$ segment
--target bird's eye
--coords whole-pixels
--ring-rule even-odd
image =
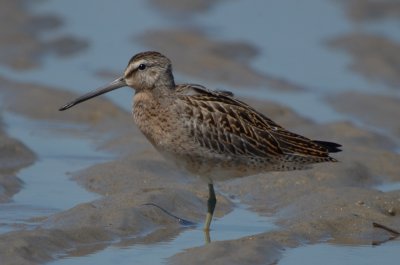
[[[138,67],[139,70],[144,70],[146,67],[146,65],[144,64],[140,64]]]

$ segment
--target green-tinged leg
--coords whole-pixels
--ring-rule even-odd
[[[205,231],[209,231],[210,230],[210,226],[212,219],[214,211],[216,204],[216,198],[214,190],[213,184],[208,184],[209,190],[209,197],[207,203],[208,201],[208,211],[206,217],[204,229]]]
[[[207,244],[211,242],[210,232],[208,230],[204,230],[204,236],[205,244]]]

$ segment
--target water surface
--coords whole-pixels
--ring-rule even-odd
[[[48,265],[91,264],[103,265],[110,264],[118,265],[121,264],[141,264],[145,265],[160,264],[167,262],[168,258],[175,254],[183,251],[189,248],[202,246],[206,243],[205,235],[202,229],[202,223],[196,228],[182,228],[183,230],[177,237],[165,242],[162,241],[154,244],[137,244],[130,246],[118,247],[120,246],[111,246],[99,252],[80,257],[70,257],[66,256],[50,263]],[[235,207],[233,211],[219,219],[213,220],[212,229],[210,232],[211,241],[218,241],[236,239],[246,236],[254,235],[272,230],[277,228],[273,223],[273,219],[260,216],[253,212],[247,210],[245,206],[240,204]]]
[[[95,163],[103,162],[112,158],[110,155],[95,149],[88,139],[73,137],[66,135],[59,135],[55,129],[58,125],[54,122],[38,121],[25,118],[15,114],[7,113],[4,116],[4,121],[7,126],[7,133],[20,140],[38,155],[38,160],[32,165],[19,171],[18,176],[23,182],[23,188],[13,196],[12,201],[8,203],[0,204],[0,232],[6,232],[16,229],[15,222],[23,226],[21,227],[34,227],[35,222],[30,219],[45,216],[71,208],[80,203],[91,201],[99,197],[97,194],[91,193],[70,179],[69,172],[74,172],[85,168]]]
[[[363,77],[349,70],[350,57],[346,54],[330,48],[325,43],[333,37],[354,31],[354,25],[345,16],[341,6],[336,1],[314,0],[303,2],[292,0],[253,0],[250,5],[248,1],[221,1],[209,10],[189,17],[190,25],[203,29],[211,38],[227,41],[242,41],[259,49],[259,55],[250,63],[256,70],[286,79],[305,87],[306,91],[294,92],[273,91],[257,88],[246,88],[233,90],[237,95],[276,101],[292,108],[305,117],[321,122],[350,120],[350,118],[338,113],[323,101],[324,96],[350,90],[359,90],[394,95],[394,91],[380,83],[372,83]],[[0,66],[0,74],[17,81],[34,82],[80,93],[86,92],[107,82],[97,74],[101,69],[121,74],[131,55],[149,48],[131,40],[150,29],[166,29],[183,27],[149,6],[148,1],[113,1],[99,0],[75,1],[52,0],[32,4],[32,13],[37,14],[51,13],[60,17],[64,24],[60,29],[43,34],[41,38],[46,39],[65,34],[70,34],[88,40],[89,48],[75,56],[64,58],[48,55],[44,56],[42,66],[23,73]],[[70,179],[68,172],[75,172],[111,158],[111,156],[95,149],[90,139],[61,135],[53,129],[63,125],[44,121],[37,121],[5,112],[5,121],[8,134],[22,141],[38,155],[39,159],[35,164],[20,171],[17,176],[24,181],[24,188],[13,197],[12,203],[0,204],[0,233],[25,228],[34,228],[36,223],[30,219],[45,216],[68,209],[78,204],[96,199],[98,195],[88,192]],[[204,245],[204,236],[201,228],[186,228],[175,238],[169,241],[146,245],[142,244],[120,247],[113,245],[101,251],[80,257],[72,257],[62,252],[59,259],[49,264],[159,264],[184,249]],[[363,246],[359,247],[322,244],[289,249],[279,264],[331,264],[369,264],[394,263],[398,258],[399,242],[395,241],[378,247]],[[260,216],[239,204],[231,213],[213,222],[212,241],[235,239],[276,229],[271,219]],[[379,33],[399,39],[399,24],[391,19],[363,26],[357,30]],[[131,90],[126,89],[106,95],[127,111],[130,107]],[[378,190],[387,191],[399,188],[396,183],[390,187],[382,186]],[[192,81],[180,73],[176,73],[180,80]],[[222,84],[211,84],[216,87],[232,90]]]
[[[400,241],[392,241],[380,246],[360,246],[338,245],[326,244],[308,245],[292,249],[286,251],[282,259],[277,263],[280,265],[291,265],[314,264],[335,265],[340,264],[363,265],[390,264],[397,264],[400,258]]]

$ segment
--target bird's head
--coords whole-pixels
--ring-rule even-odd
[[[160,53],[152,51],[148,51],[146,52],[138,53],[131,58],[125,70],[123,75],[104,87],[99,88],[80,97],[68,103],[59,109],[61,111],[68,109],[80,103],[103,94],[122,87],[129,86],[137,91],[159,89],[173,89],[175,86],[174,79],[172,73],[172,68],[170,60]]]

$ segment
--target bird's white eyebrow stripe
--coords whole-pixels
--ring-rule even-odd
[[[131,76],[134,72],[138,70],[138,68],[141,64],[145,64],[146,66],[150,66],[154,65],[144,60],[141,60],[131,64],[127,70],[126,74],[125,75],[126,77]]]
[[[125,73],[125,77],[129,77],[130,76],[136,71],[137,71],[138,68],[136,67],[137,68],[130,67],[132,68],[128,68],[130,69]]]
[[[141,61],[133,63],[134,64],[131,64],[127,70],[126,74],[124,75],[126,76],[130,76],[136,71],[137,71],[140,64],[144,63],[144,61],[142,60]]]

